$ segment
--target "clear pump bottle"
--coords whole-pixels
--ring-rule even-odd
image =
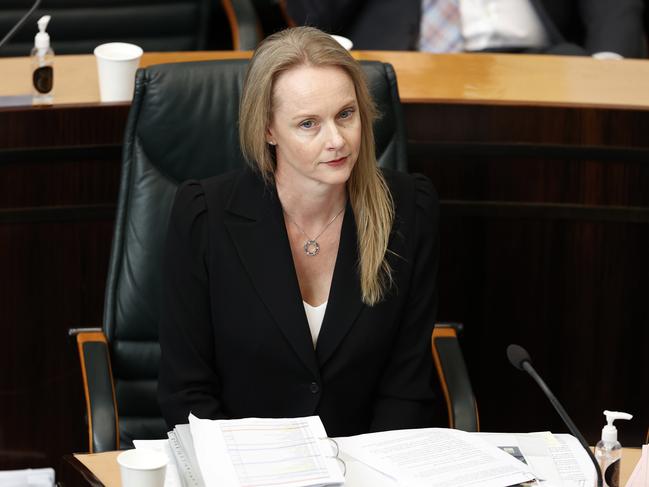
[[[50,38],[46,30],[51,17],[48,14],[39,19],[37,23],[39,30],[35,37],[34,46],[31,52],[32,76],[32,82],[33,90],[32,101],[33,105],[51,105],[53,101],[54,91],[53,92],[54,80],[54,52],[50,45]]]
[[[597,444],[595,448],[595,456],[601,469],[603,478],[603,485],[607,487],[619,487],[620,466],[622,453],[622,446],[617,439],[617,429],[613,423],[616,419],[623,419],[628,420],[632,418],[632,415],[622,412],[604,410],[604,414],[607,419],[607,423],[602,430],[601,440]]]

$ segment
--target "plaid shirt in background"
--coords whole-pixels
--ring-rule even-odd
[[[463,40],[461,26],[461,19],[459,7],[459,0],[422,0],[422,12],[420,28],[419,47],[420,51],[434,52],[438,53],[451,52],[458,52],[463,50]]]

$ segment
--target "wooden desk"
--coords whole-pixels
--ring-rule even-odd
[[[63,478],[58,479],[63,482],[62,487],[120,487],[119,468],[115,457],[121,452],[108,452],[97,454],[76,454],[64,457]],[[621,486],[624,486],[640,457],[641,449],[637,448],[624,448],[620,474]]]
[[[483,104],[615,108],[634,108],[649,111],[649,92],[646,88],[646,81],[649,77],[649,60],[594,60],[589,58],[496,54],[429,54],[413,52],[367,51],[352,51],[358,60],[379,60],[393,64],[398,77],[401,97],[404,104],[424,103]],[[55,105],[99,103],[99,94],[95,58],[91,55],[56,56],[55,73]],[[25,94],[30,92],[30,58],[0,58],[0,96]],[[250,52],[226,51],[220,52],[147,53],[142,58],[141,67],[163,63],[250,57]]]
[[[626,408],[637,416],[620,430],[622,444],[640,444],[649,420],[643,396],[635,391],[647,389],[644,356],[649,337],[646,306],[649,278],[649,60],[599,61],[587,58],[510,55],[437,55],[420,53],[356,52],[358,58],[392,62],[397,73],[407,127],[410,170],[426,173],[435,183],[441,199],[440,319],[464,322],[462,345],[479,404],[483,429],[533,431],[541,425],[558,432],[564,428],[528,378],[511,368],[504,357],[507,344],[519,342],[530,350],[537,366],[589,441],[598,439],[604,408]],[[66,338],[67,328],[101,324],[105,279],[112,233],[122,140],[129,104],[100,104],[93,56],[56,56],[55,106],[0,108],[0,311],[0,371],[3,423],[0,438],[0,467],[54,465],[64,453],[87,449],[82,395],[76,353]],[[0,96],[27,93],[29,72],[27,58],[0,58]],[[146,53],[142,64],[247,56],[235,52]],[[510,401],[514,389],[526,402]]]

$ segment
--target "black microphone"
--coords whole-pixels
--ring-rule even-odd
[[[602,475],[600,467],[586,441],[565,410],[546,384],[535,370],[531,363],[531,359],[529,353],[521,346],[514,344],[510,344],[507,349],[507,356],[512,365],[518,369],[526,372],[532,377],[542,390],[571,432],[579,441],[588,454],[595,467],[597,476],[597,487],[602,487]]]
[[[40,4],[42,0],[36,0],[30,9],[14,26],[5,36],[0,42],[0,48],[13,37],[13,36],[21,27],[25,22],[32,14]]]

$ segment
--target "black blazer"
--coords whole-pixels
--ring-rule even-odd
[[[421,0],[286,0],[287,13],[297,24],[314,26],[333,34],[338,34],[350,38],[354,43],[354,48],[364,50],[417,50],[421,9]]]
[[[551,45],[540,52],[563,54],[590,54],[601,51],[614,51],[626,57],[641,57],[646,55],[645,40],[643,26],[643,0],[531,0],[548,33]],[[399,50],[417,50],[421,13],[421,0],[286,0],[288,14],[299,24],[313,25],[329,32],[348,36],[358,49]]]
[[[202,418],[275,417],[320,416],[330,436],[351,435],[376,430],[430,426],[433,413],[431,338],[437,305],[435,284],[438,259],[438,205],[434,189],[424,177],[385,171],[396,205],[396,219],[390,244],[395,286],[387,299],[372,308],[364,305],[360,298],[360,286],[356,271],[357,249],[355,220],[349,204],[345,211],[338,254],[324,320],[315,351],[305,315],[281,209],[275,190],[248,169],[201,181],[185,183],[178,191],[172,212],[167,243],[163,309],[160,327],[161,363],[159,375],[159,401],[168,426],[186,422],[189,411]]]

